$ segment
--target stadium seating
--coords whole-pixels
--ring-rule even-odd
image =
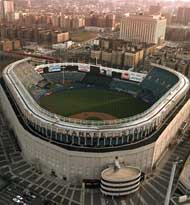
[[[73,72],[65,72],[64,77],[65,80],[68,80],[74,82],[79,82],[83,80],[86,74],[87,73],[79,72],[74,72],[74,75]]]
[[[45,94],[50,95],[55,91],[55,93],[67,89],[89,88],[99,87],[122,91],[129,93],[136,94],[135,96],[152,103],[161,97],[172,87],[177,84],[179,75],[175,75],[167,70],[160,68],[155,68],[148,74],[143,82],[137,83],[107,76],[102,74],[74,71],[67,71],[63,73],[57,72],[46,74],[47,78],[49,77],[57,82],[57,79],[63,80],[63,74],[65,80],[70,80],[75,82],[67,85],[70,86],[54,85],[48,87],[51,92],[45,90],[42,82],[44,78],[42,76],[35,72],[34,68],[28,62],[18,64],[13,70],[9,70],[9,73],[17,75],[10,76],[15,80],[10,90],[5,85],[9,85],[9,75],[5,75],[2,81],[4,85],[3,87],[19,119],[28,131],[34,135],[47,141],[49,140],[53,143],[65,148],[79,150],[84,148],[85,151],[91,150],[91,148],[99,148],[104,149],[104,147],[117,147],[121,146],[123,150],[130,144],[136,146],[135,142],[140,142],[140,140],[151,137],[158,129],[160,134],[162,130],[159,127],[164,120],[166,120],[159,117],[161,105],[163,112],[165,112],[164,105],[157,103],[160,107],[153,113],[151,109],[147,111],[139,113],[135,116],[123,119],[115,119],[108,121],[97,121],[89,118],[85,120],[75,119],[67,117],[56,116],[55,114],[36,105],[23,88],[23,86],[18,87],[24,96],[19,96],[20,92],[12,92],[12,89],[17,90],[18,77],[23,83],[23,84],[30,87],[29,91],[38,99],[38,97]],[[72,127],[77,123],[76,132],[73,131],[66,133],[56,128],[58,122],[57,119],[67,125],[71,123]],[[116,102],[116,104],[110,108],[114,113],[118,113],[118,108],[124,105],[124,108],[128,108],[132,110],[119,96],[114,103]],[[25,116],[25,113],[22,113],[22,106],[20,98],[25,99],[25,105],[34,105],[29,110],[30,115]],[[120,129],[120,125],[125,126],[128,122],[130,128],[126,127],[126,132],[117,133],[117,129]],[[100,137],[95,135],[94,130],[91,132],[91,127],[96,130],[102,130]],[[76,100],[72,100],[73,104],[69,104],[69,106],[80,104]],[[112,99],[112,97],[108,98],[106,94],[103,94],[105,101]],[[103,111],[106,113],[108,105],[106,101]],[[103,128],[108,129],[108,135],[105,135]],[[114,132],[112,136],[109,132],[112,129],[112,124]],[[139,106],[134,103],[133,110],[134,110]],[[47,126],[44,122],[48,115]],[[87,98],[92,98],[89,94],[89,89]],[[152,121],[147,120],[147,115],[149,119],[153,118]],[[38,117],[43,120],[38,121]],[[86,110],[88,101],[85,105]],[[86,131],[88,126],[89,133]],[[125,113],[124,109],[121,113]],[[164,126],[168,124],[164,122]],[[43,85],[40,86],[40,81]],[[165,98],[168,104],[168,99]],[[62,103],[61,100],[56,100]],[[20,113],[24,114],[24,118],[21,114]],[[167,118],[168,115],[164,113]],[[155,115],[159,116],[154,118],[154,117]],[[42,117],[40,118],[39,112]],[[168,112],[173,109],[171,108]],[[85,130],[83,127],[84,124]]]
[[[110,85],[111,90],[112,89],[116,89],[121,90],[128,93],[132,94],[136,94],[139,90],[140,88],[138,84],[132,82],[120,80],[118,79],[113,79]]]
[[[152,69],[152,70],[146,77],[142,82],[140,85],[141,89],[141,90],[139,93],[139,97],[148,102],[152,104],[165,94],[165,93],[177,83],[178,79],[179,78],[168,71],[163,69],[157,68],[156,67]]]
[[[83,80],[82,81],[83,83],[93,85],[107,87],[109,88],[110,86],[110,84],[112,80],[110,77],[105,76],[98,74],[87,73]]]
[[[44,78],[51,82],[58,83],[58,82],[62,82],[64,77],[64,80],[68,80],[74,82],[78,82],[82,81],[86,74],[87,73],[77,72],[64,72],[64,75],[61,71],[61,73],[59,72],[55,72],[53,73],[49,73],[43,74]]]
[[[62,73],[58,72],[54,72],[52,73],[47,73],[43,74],[43,77],[49,81],[55,83],[62,82],[63,81],[63,77]]]
[[[83,84],[89,85],[100,86],[106,88],[123,91],[131,94],[135,94],[144,101],[149,102],[147,103],[153,104],[167,92],[171,88],[177,83],[178,77],[166,70],[158,68],[153,68],[143,81],[139,84],[114,78],[114,79],[107,76],[94,73],[88,73],[72,71],[67,71],[63,73],[57,72],[50,73],[46,73],[42,76],[36,72],[31,64],[27,62],[23,62],[17,67],[16,67],[14,71],[19,78],[26,87],[30,88],[34,85],[38,85],[38,83],[44,79],[44,78],[51,82],[57,83],[65,80],[71,81],[76,84],[79,84],[79,88]]]
[[[14,70],[16,74],[25,86],[28,88],[32,87],[32,85],[37,85],[39,81],[43,80],[43,77],[37,73],[34,69],[33,65],[28,63],[29,62],[23,62],[23,63],[19,65],[19,66],[14,69],[16,70]]]

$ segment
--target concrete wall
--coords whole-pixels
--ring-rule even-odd
[[[190,100],[188,100],[181,110],[179,112],[162,133],[156,142],[155,145],[153,161],[154,164],[156,162],[167,147],[172,140],[176,135],[183,122],[189,117],[190,113]]]

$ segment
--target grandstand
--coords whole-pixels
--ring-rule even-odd
[[[190,102],[187,96],[189,89],[189,82],[187,78],[181,74],[171,69],[154,64],[151,72],[146,76],[140,73],[136,73],[129,71],[122,71],[101,66],[100,67],[87,64],[69,63],[60,63],[55,66],[61,70],[51,73],[49,68],[56,65],[49,64],[41,65],[34,68],[30,65],[30,59],[25,59],[11,64],[4,70],[0,88],[0,92],[3,97],[0,102],[7,117],[19,140],[23,154],[29,162],[38,157],[44,171],[54,169],[57,176],[61,177],[64,175],[68,179],[73,179],[79,176],[84,179],[99,179],[102,169],[112,162],[116,155],[120,157],[125,164],[138,167],[142,172],[149,173],[177,132],[182,123],[186,120],[190,113]],[[37,85],[44,78],[49,81],[56,83],[65,80],[73,81],[73,85],[84,84],[88,89],[88,85],[95,87],[114,90],[132,94],[136,97],[142,99],[150,104],[148,108],[140,112],[133,116],[110,120],[101,120],[103,121],[70,118],[66,116],[60,116],[41,107],[38,103],[27,90],[33,85]],[[73,89],[73,86],[65,88],[63,84],[61,92],[66,90]],[[57,92],[52,89],[51,92]]]
[[[55,83],[63,83],[63,79],[65,81],[80,82],[82,81],[86,74],[85,73],[73,71],[74,72],[69,71],[65,71],[63,74],[63,72],[57,73],[47,73],[43,74],[43,77],[49,81]]]
[[[104,76],[99,74],[87,73],[83,80],[83,83],[91,85],[102,86],[108,88],[109,88],[110,84],[112,80],[110,77]]]
[[[43,77],[37,73],[34,69],[33,65],[31,63],[27,62],[25,62],[21,63],[15,70],[15,73],[26,87],[29,88],[33,85],[37,85],[39,82],[43,80]]]
[[[110,87],[111,89],[115,89],[120,91],[127,92],[127,93],[136,95],[140,90],[140,87],[138,83],[131,82],[129,81],[124,81],[119,79],[115,79],[111,81]]]
[[[161,69],[154,67],[151,71],[141,83],[141,91],[139,92],[139,96],[146,101],[151,103],[152,104],[158,100],[160,98],[178,82],[178,80],[179,80],[177,76],[173,75],[168,71],[163,69]]]

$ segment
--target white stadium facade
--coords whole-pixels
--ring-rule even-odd
[[[80,179],[100,179],[103,170],[113,164],[113,160],[118,156],[121,164],[134,167],[149,175],[175,136],[183,122],[187,119],[190,113],[190,101],[188,97],[189,87],[189,80],[181,74],[171,69],[156,64],[152,64],[153,70],[146,75],[129,71],[124,71],[87,64],[71,63],[62,63],[56,64],[65,70],[57,70],[56,75],[67,77],[69,72],[86,74],[88,72],[92,72],[94,68],[102,75],[109,77],[113,81],[115,86],[119,89],[119,83],[126,81],[126,86],[130,87],[127,83],[137,83],[143,90],[140,95],[147,99],[152,99],[154,93],[154,98],[150,107],[142,113],[128,118],[104,121],[80,120],[56,115],[39,106],[28,90],[31,84],[37,84],[43,77],[43,69],[52,66],[51,64],[40,65],[36,67],[32,65],[30,57],[13,63],[7,66],[4,71],[1,79],[0,94],[0,104],[5,115],[16,135],[24,157],[30,162],[38,161],[43,171],[49,173],[53,170],[59,177],[74,181]],[[112,73],[118,73],[124,79],[116,79]],[[124,77],[128,74],[128,80]]]

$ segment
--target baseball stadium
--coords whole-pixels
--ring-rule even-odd
[[[0,92],[2,97],[0,101],[3,111],[16,135],[24,157],[30,162],[38,161],[44,172],[50,173],[53,169],[57,176],[74,182],[78,180],[93,179],[101,180],[101,192],[107,195],[122,195],[129,194],[137,190],[139,186],[141,173],[149,174],[156,167],[157,163],[175,136],[183,122],[187,119],[190,113],[190,102],[188,96],[190,86],[189,81],[186,77],[176,71],[161,65],[152,64],[152,68],[147,74],[135,72],[131,70],[121,70],[95,65],[80,63],[60,63],[35,65],[30,57],[13,63],[5,68],[1,79]]]

